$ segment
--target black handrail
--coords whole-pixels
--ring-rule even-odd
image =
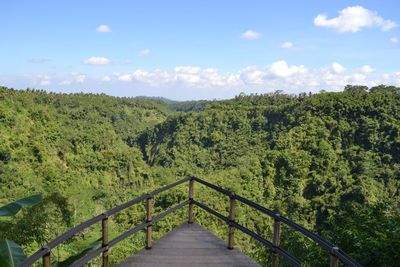
[[[305,228],[273,211],[266,208],[256,203],[241,196],[237,195],[230,191],[217,186],[203,180],[197,177],[191,176],[191,180],[192,179],[200,183],[221,193],[237,200],[266,214],[283,223],[313,240],[315,242],[320,245],[326,250],[336,256],[342,261],[348,265],[356,267],[362,266],[336,246],[330,243],[321,237],[311,232]],[[216,211],[210,211],[211,209],[203,205],[199,206],[211,213],[216,215]],[[196,202],[197,206],[200,202]],[[291,259],[284,257],[289,260]]]
[[[301,264],[299,260],[298,260],[293,256],[289,253],[282,249],[278,247],[276,247],[269,241],[243,226],[235,222],[230,221],[228,217],[224,216],[218,212],[207,206],[199,202],[194,200],[193,202],[199,207],[213,215],[222,220],[252,237],[263,244],[265,246],[276,252],[288,260],[295,266],[301,266]]]
[[[166,216],[175,211],[189,204],[189,222],[191,222],[193,215],[193,210],[192,206],[196,205],[225,222],[231,227],[235,228],[250,236],[261,243],[266,247],[272,250],[273,255],[279,255],[289,261],[295,266],[301,266],[301,262],[288,252],[279,247],[279,243],[269,241],[231,219],[231,214],[228,218],[202,203],[197,201],[192,198],[194,180],[225,195],[229,196],[231,200],[237,200],[268,215],[274,219],[276,224],[281,222],[308,237],[314,241],[344,263],[353,267],[360,267],[360,265],[340,249],[319,236],[290,220],[254,202],[227,190],[196,177],[190,176],[185,178],[144,195],[133,199],[123,204],[113,208],[97,216],[82,223],[59,236],[37,251],[23,262],[20,266],[27,267],[31,265],[41,258],[46,262],[45,266],[50,266],[50,251],[55,247],[85,229],[100,221],[107,223],[108,217],[120,211],[144,200],[148,200],[147,211],[150,220],[136,226],[108,242],[108,238],[104,239],[105,230],[108,237],[108,231],[103,228],[103,242],[101,247],[92,251],[74,262],[71,266],[81,266],[102,253],[103,253],[103,266],[108,266],[108,250],[119,242],[133,234],[144,229],[150,230],[150,241],[151,239],[151,226]],[[151,199],[156,195],[183,183],[189,180],[189,199],[151,218]],[[107,263],[104,265],[105,259],[105,254],[107,258]],[[278,232],[280,231],[278,226]]]
[[[144,229],[151,224],[153,224],[157,222],[166,216],[175,211],[189,204],[189,201],[187,200],[172,208],[168,209],[168,210],[161,213],[153,218],[152,222],[144,223],[141,224],[124,233],[110,241],[107,247],[97,249],[88,254],[72,263],[71,266],[81,266],[100,254],[101,253],[106,250],[107,250],[121,241],[133,234]]]
[[[181,184],[190,180],[190,177],[186,177],[176,182],[163,187],[152,192],[138,197],[131,200],[125,203],[111,209],[97,216],[82,223],[59,236],[37,251],[21,263],[20,267],[27,267],[31,265],[51,251],[55,247],[77,234],[83,230],[104,219],[118,212],[142,201],[146,199],[150,196],[154,196],[171,188]],[[130,233],[132,234],[140,230],[137,230]]]

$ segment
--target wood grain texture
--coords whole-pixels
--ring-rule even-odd
[[[227,243],[218,238],[201,226],[195,223],[191,224],[185,223],[166,235],[154,243],[152,250],[142,250],[128,258],[117,266],[120,267],[145,267],[156,266],[160,267],[185,266],[215,266],[220,267],[224,266],[243,267],[248,266],[255,267],[259,267],[259,265],[243,253],[236,249],[231,250],[227,249]]]

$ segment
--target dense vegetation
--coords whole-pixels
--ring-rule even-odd
[[[35,90],[18,91],[0,87],[0,200],[2,204],[12,200],[40,192],[44,193],[45,199],[43,204],[23,211],[16,219],[3,219],[0,223],[0,239],[7,238],[24,246],[28,254],[67,229],[113,206],[142,193],[152,187],[150,169],[142,159],[142,153],[133,145],[138,133],[163,121],[171,112],[167,107],[150,100],[142,100],[115,98],[104,95],[79,94],[71,95],[53,94]],[[62,249],[72,253],[99,237],[96,233],[83,233],[87,238],[79,238]]]
[[[232,100],[195,103],[189,102],[179,108],[158,99],[143,99],[115,98],[103,95],[79,94],[72,95],[52,94],[34,90],[18,91],[0,88],[0,204],[36,192],[43,192],[46,198],[42,204],[20,213],[16,220],[0,220],[0,238],[9,238],[23,245],[26,251],[30,252],[66,229],[104,210],[131,198],[189,174],[204,178],[247,197],[286,216],[312,230],[338,245],[365,266],[395,266],[400,260],[400,103],[400,88],[380,86],[369,89],[361,86],[348,86],[340,93],[303,94],[291,96],[278,93],[263,95],[239,96]],[[328,254],[294,232],[284,228],[282,245],[310,266],[319,266],[326,262]],[[272,232],[271,220],[239,205],[238,219],[240,223],[269,238]],[[117,215],[112,222],[112,234],[116,234],[143,220],[143,205]],[[66,257],[98,238],[98,229],[92,229],[61,247],[57,256]],[[262,263],[269,262],[270,253],[249,238],[238,233],[238,246]],[[226,214],[228,201],[213,191],[197,188],[196,198]],[[136,235],[111,253],[114,263],[143,246],[143,236]],[[226,227],[220,222],[196,209],[196,220],[222,237],[226,237]],[[159,197],[156,203],[160,210],[186,197],[186,188],[179,189]],[[186,212],[182,211],[167,218],[155,232],[159,236],[165,231],[185,220]]]
[[[139,96],[141,97],[136,97],[136,99],[150,99],[159,103],[165,104],[167,106],[172,110],[175,111],[184,112],[201,111],[207,106],[211,104],[217,100],[209,101],[211,100],[200,100],[180,101],[176,101],[161,97],[149,97]]]

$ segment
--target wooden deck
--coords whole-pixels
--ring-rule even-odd
[[[176,229],[164,236],[154,243],[152,249],[148,250],[144,249],[131,256],[117,266],[120,267],[156,267],[189,266],[198,267],[203,266],[232,267],[243,267],[248,266],[255,267],[259,267],[259,265],[243,253],[236,249],[231,250],[227,249],[227,243],[218,238],[201,226],[195,223],[191,224],[184,223]]]

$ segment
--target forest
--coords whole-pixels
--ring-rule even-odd
[[[21,209],[15,216],[0,216],[0,240],[7,239],[19,244],[26,255],[30,255],[43,245],[72,227],[119,204],[189,175],[193,175],[235,192],[283,215],[311,230],[337,245],[364,266],[398,266],[400,258],[400,87],[380,85],[372,87],[349,85],[341,92],[301,93],[297,95],[288,95],[278,91],[270,94],[239,95],[228,100],[178,102],[160,98],[121,98],[98,94],[61,94],[32,89],[18,90],[0,86],[0,207],[18,199],[37,194],[44,196],[40,204]],[[307,239],[289,229],[283,229],[282,246],[302,261],[305,266],[326,266],[329,259],[326,252]],[[52,257],[59,267],[69,257],[80,252],[100,237],[100,226],[95,226],[59,246]],[[270,239],[273,231],[273,221],[239,204],[237,214],[237,222]],[[138,205],[116,215],[110,222],[110,235],[115,236],[144,221],[145,205]],[[237,233],[237,244],[240,249],[263,265],[270,263],[271,252],[247,236]],[[110,255],[112,264],[118,263],[132,253],[144,247],[144,232],[132,236],[113,248]],[[194,196],[216,210],[226,213],[230,204],[225,197],[199,186]],[[187,187],[182,186],[155,198],[156,213],[187,198]],[[155,239],[187,220],[187,210],[172,213],[154,227]],[[194,220],[226,240],[226,228],[223,223],[196,208]],[[98,267],[99,258],[90,263]]]

